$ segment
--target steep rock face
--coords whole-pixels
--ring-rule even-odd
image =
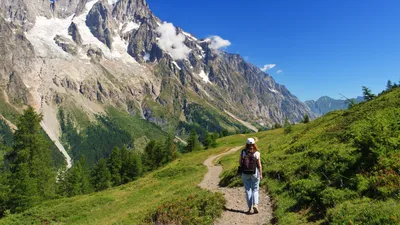
[[[19,71],[21,74],[30,71],[30,66],[34,58],[34,49],[30,42],[26,38],[21,30],[18,29],[18,27],[7,21],[0,16],[0,56],[0,74],[1,84],[8,84],[10,79],[15,71]],[[15,76],[19,76],[16,73]],[[2,88],[6,88],[3,85]]]
[[[113,35],[112,27],[113,27],[111,19],[111,13],[108,5],[106,5],[101,2],[97,2],[92,8],[86,18],[86,24],[95,37],[103,43],[109,48],[112,49]]]
[[[152,18],[156,19],[152,12],[150,10],[145,0],[121,0],[116,3],[116,4],[112,13],[114,18],[123,23],[125,22],[134,21],[142,21],[146,19],[147,18]]]
[[[68,33],[72,38],[78,45],[82,45],[82,38],[76,25],[74,22],[72,22],[68,29]]]

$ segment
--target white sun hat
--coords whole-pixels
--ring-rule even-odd
[[[246,144],[255,144],[255,142],[254,138],[248,138],[246,142]]]

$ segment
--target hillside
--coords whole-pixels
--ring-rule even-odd
[[[361,103],[348,110],[332,112],[307,124],[294,125],[292,133],[285,134],[283,129],[274,130],[263,133],[258,143],[261,149],[265,180],[261,183],[268,189],[275,202],[275,218],[279,224],[326,224],[400,224],[400,201],[399,196],[400,180],[399,164],[400,156],[398,152],[400,140],[400,88],[395,88],[370,101]],[[225,169],[221,184],[231,186],[240,185],[239,180],[233,175],[236,168],[236,156],[231,156],[220,160]]]
[[[222,213],[224,201],[221,195],[202,190],[197,186],[202,180],[207,171],[202,162],[210,156],[223,152],[232,147],[241,145],[246,136],[241,134],[240,139],[235,136],[218,139],[219,148],[186,154],[168,165],[145,176],[131,183],[93,194],[60,199],[46,202],[23,213],[14,215],[10,215],[0,221],[0,224],[34,224],[51,223],[76,224],[130,224],[149,223],[159,215],[158,219],[165,222],[180,221],[184,224],[209,224]],[[163,218],[163,212],[168,212],[169,217],[164,214]]]
[[[186,154],[163,168],[157,170],[134,182],[97,193],[50,201],[20,214],[10,215],[0,221],[0,224],[48,223],[55,222],[70,224],[91,224],[136,223],[158,219],[165,222],[172,220],[198,224],[200,220],[209,225],[221,212],[224,202],[220,195],[204,191],[197,187],[206,173],[206,169],[202,162],[210,156],[215,155],[242,144],[247,137],[258,137],[265,177],[261,186],[268,190],[274,201],[274,215],[278,224],[360,224],[398,224],[400,220],[400,202],[398,197],[399,185],[399,139],[400,89],[398,88],[381,95],[376,99],[356,105],[351,110],[337,111],[328,114],[307,124],[294,125],[291,133],[285,134],[283,129],[278,129],[246,135],[236,135],[218,139],[218,148]],[[221,186],[240,186],[241,182],[234,175],[237,164],[237,154],[232,154],[219,160],[225,171],[222,175]],[[205,213],[198,212],[196,204],[201,204]],[[192,212],[189,216],[180,213],[183,209]],[[192,201],[185,201],[188,197]]]

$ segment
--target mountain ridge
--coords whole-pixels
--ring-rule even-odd
[[[335,99],[328,96],[323,96],[315,100],[308,100],[304,102],[311,110],[315,115],[321,116],[327,113],[335,110],[346,109],[347,109],[349,104],[348,101],[349,100]],[[363,97],[358,96],[358,97],[353,99],[358,103],[364,101]]]
[[[210,112],[207,127],[215,127],[209,131],[218,132],[223,128],[235,132],[240,131],[242,125],[224,112],[225,109],[242,120],[264,126],[283,122],[286,117],[293,122],[300,121],[305,114],[313,115],[305,104],[300,101],[283,86],[275,82],[273,78],[245,60],[240,55],[225,52],[215,47],[213,37],[199,39],[175,26],[161,21],[151,10],[145,0],[121,0],[112,5],[105,1],[65,0],[36,4],[29,0],[0,2],[0,15],[6,19],[0,19],[1,29],[5,35],[1,38],[0,51],[6,55],[12,53],[11,57],[0,60],[0,78],[3,84],[19,81],[7,93],[11,99],[23,99],[23,105],[32,105],[44,115],[44,124],[51,129],[49,136],[60,137],[60,127],[56,112],[61,107],[78,109],[93,119],[95,114],[106,113],[105,107],[111,106],[122,109],[131,114],[138,114],[144,119],[154,123],[166,130],[173,129],[178,130],[203,120],[201,114],[194,119],[191,109],[195,105],[199,105],[205,112]],[[10,73],[17,79],[10,80]]]

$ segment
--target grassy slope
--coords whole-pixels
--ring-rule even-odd
[[[380,96],[375,100],[357,105],[351,110],[332,112],[306,125],[302,124],[296,125],[290,134],[284,134],[283,129],[279,129],[256,134],[261,137],[258,143],[261,150],[265,178],[262,182],[263,188],[268,188],[275,201],[275,216],[279,224],[303,224],[314,223],[318,224],[327,222],[331,224],[400,224],[400,218],[400,171],[400,155],[398,151],[400,144],[400,88]],[[220,160],[225,169],[222,175],[222,185],[235,186],[241,185],[241,181],[234,174],[237,163],[237,156],[230,155]]]
[[[202,190],[196,186],[201,181],[207,170],[202,162],[211,155],[224,151],[231,147],[239,145],[243,143],[247,136],[242,135],[240,139],[235,136],[223,138],[218,140],[219,146],[218,148],[205,151],[196,152],[184,155],[165,167],[155,171],[138,180],[122,186],[117,187],[101,192],[88,195],[80,196],[49,201],[39,206],[17,215],[12,215],[0,220],[0,224],[37,224],[54,221],[58,223],[73,224],[137,224],[141,222],[162,203],[170,201],[174,201],[195,194],[200,194],[206,197],[210,197],[214,195],[210,192]]]
[[[153,172],[134,182],[102,192],[89,195],[51,201],[23,213],[0,220],[0,224],[9,224],[40,223],[44,221],[53,221],[70,224],[98,224],[139,223],[160,204],[198,193],[203,192],[197,186],[206,172],[206,168],[201,164],[207,157],[243,143],[247,136],[258,136],[264,171],[263,187],[268,188],[275,201],[275,216],[279,224],[299,224],[328,222],[332,224],[399,224],[400,203],[396,192],[399,179],[398,172],[392,170],[399,169],[400,164],[392,165],[394,159],[400,162],[398,154],[387,155],[393,152],[380,153],[380,159],[368,168],[363,162],[368,158],[363,158],[358,144],[364,138],[375,132],[375,137],[385,137],[381,144],[379,139],[374,139],[375,147],[370,152],[386,149],[395,149],[399,147],[400,128],[395,126],[400,125],[398,120],[400,113],[400,88],[388,93],[375,100],[357,105],[352,110],[332,112],[308,124],[295,125],[291,134],[284,134],[283,129],[262,132],[255,134],[231,136],[218,140],[219,148],[185,155],[162,169]],[[223,164],[225,170],[222,177],[226,185],[242,185],[234,174],[237,164],[237,155],[231,155],[221,159],[219,163]],[[382,158],[386,166],[382,169]],[[390,172],[388,177],[382,171]],[[379,128],[378,133],[372,129]],[[182,171],[178,176],[176,171]]]

